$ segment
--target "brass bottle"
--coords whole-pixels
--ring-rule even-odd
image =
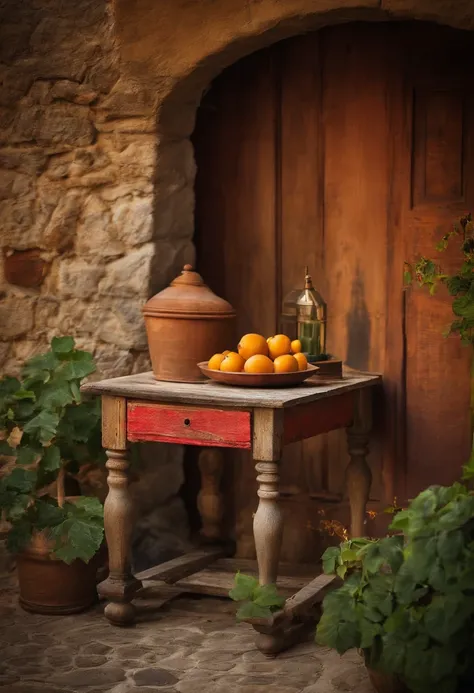
[[[305,271],[305,288],[297,300],[297,316],[298,338],[302,344],[302,350],[306,355],[309,361],[315,361],[326,353],[326,333],[327,305],[319,292],[314,289],[311,277],[306,266]]]

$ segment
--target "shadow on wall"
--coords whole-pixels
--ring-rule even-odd
[[[346,319],[348,340],[347,359],[347,363],[350,367],[362,370],[369,370],[369,362],[371,331],[370,319],[365,298],[365,287],[359,265],[357,267],[356,274],[352,283],[350,311]]]

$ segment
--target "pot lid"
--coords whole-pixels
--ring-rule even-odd
[[[201,276],[195,271],[191,265],[186,264],[178,277],[174,279],[168,287],[151,298],[143,307],[143,312],[145,316],[182,317],[216,317],[229,318],[235,316],[235,311],[229,303],[212,292],[210,288],[205,284]]]

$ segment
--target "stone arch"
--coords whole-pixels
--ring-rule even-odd
[[[216,76],[228,66],[249,54],[284,39],[332,24],[358,21],[422,20],[464,29],[474,29],[474,11],[469,0],[339,0],[256,0],[182,0],[155,2],[151,0],[115,0],[115,22],[123,68],[134,86],[133,90],[148,94],[144,100],[153,104],[157,135],[155,193],[156,261],[151,265],[150,293],[168,282],[184,262],[193,261],[194,197],[193,191],[195,172],[194,155],[190,139],[194,126],[196,111],[204,91]],[[169,261],[163,266],[163,257]]]

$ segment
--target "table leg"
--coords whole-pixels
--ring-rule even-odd
[[[104,506],[104,524],[109,556],[109,577],[98,586],[99,594],[109,600],[104,612],[107,619],[115,625],[123,626],[131,624],[135,617],[135,608],[131,601],[136,591],[141,587],[141,583],[132,576],[130,566],[130,550],[133,527],[133,506],[129,492],[129,463],[126,450],[107,450],[107,462],[109,491]]]
[[[350,533],[352,537],[360,537],[365,536],[366,508],[369,498],[372,479],[372,474],[366,459],[369,451],[369,441],[371,426],[371,389],[360,390],[356,395],[356,399],[353,424],[347,431],[348,448],[350,459],[346,472],[346,484],[350,507],[351,517]]]
[[[199,454],[199,466],[201,474],[201,487],[198,497],[198,507],[202,522],[201,534],[204,540],[210,542],[217,541],[222,538],[222,520],[224,513],[224,501],[220,486],[222,477],[224,460],[222,451],[216,448],[203,448]]]
[[[257,511],[254,517],[253,527],[259,574],[260,584],[273,584],[277,582],[278,569],[283,533],[283,519],[279,501],[279,462],[259,461],[256,465],[259,502]]]

